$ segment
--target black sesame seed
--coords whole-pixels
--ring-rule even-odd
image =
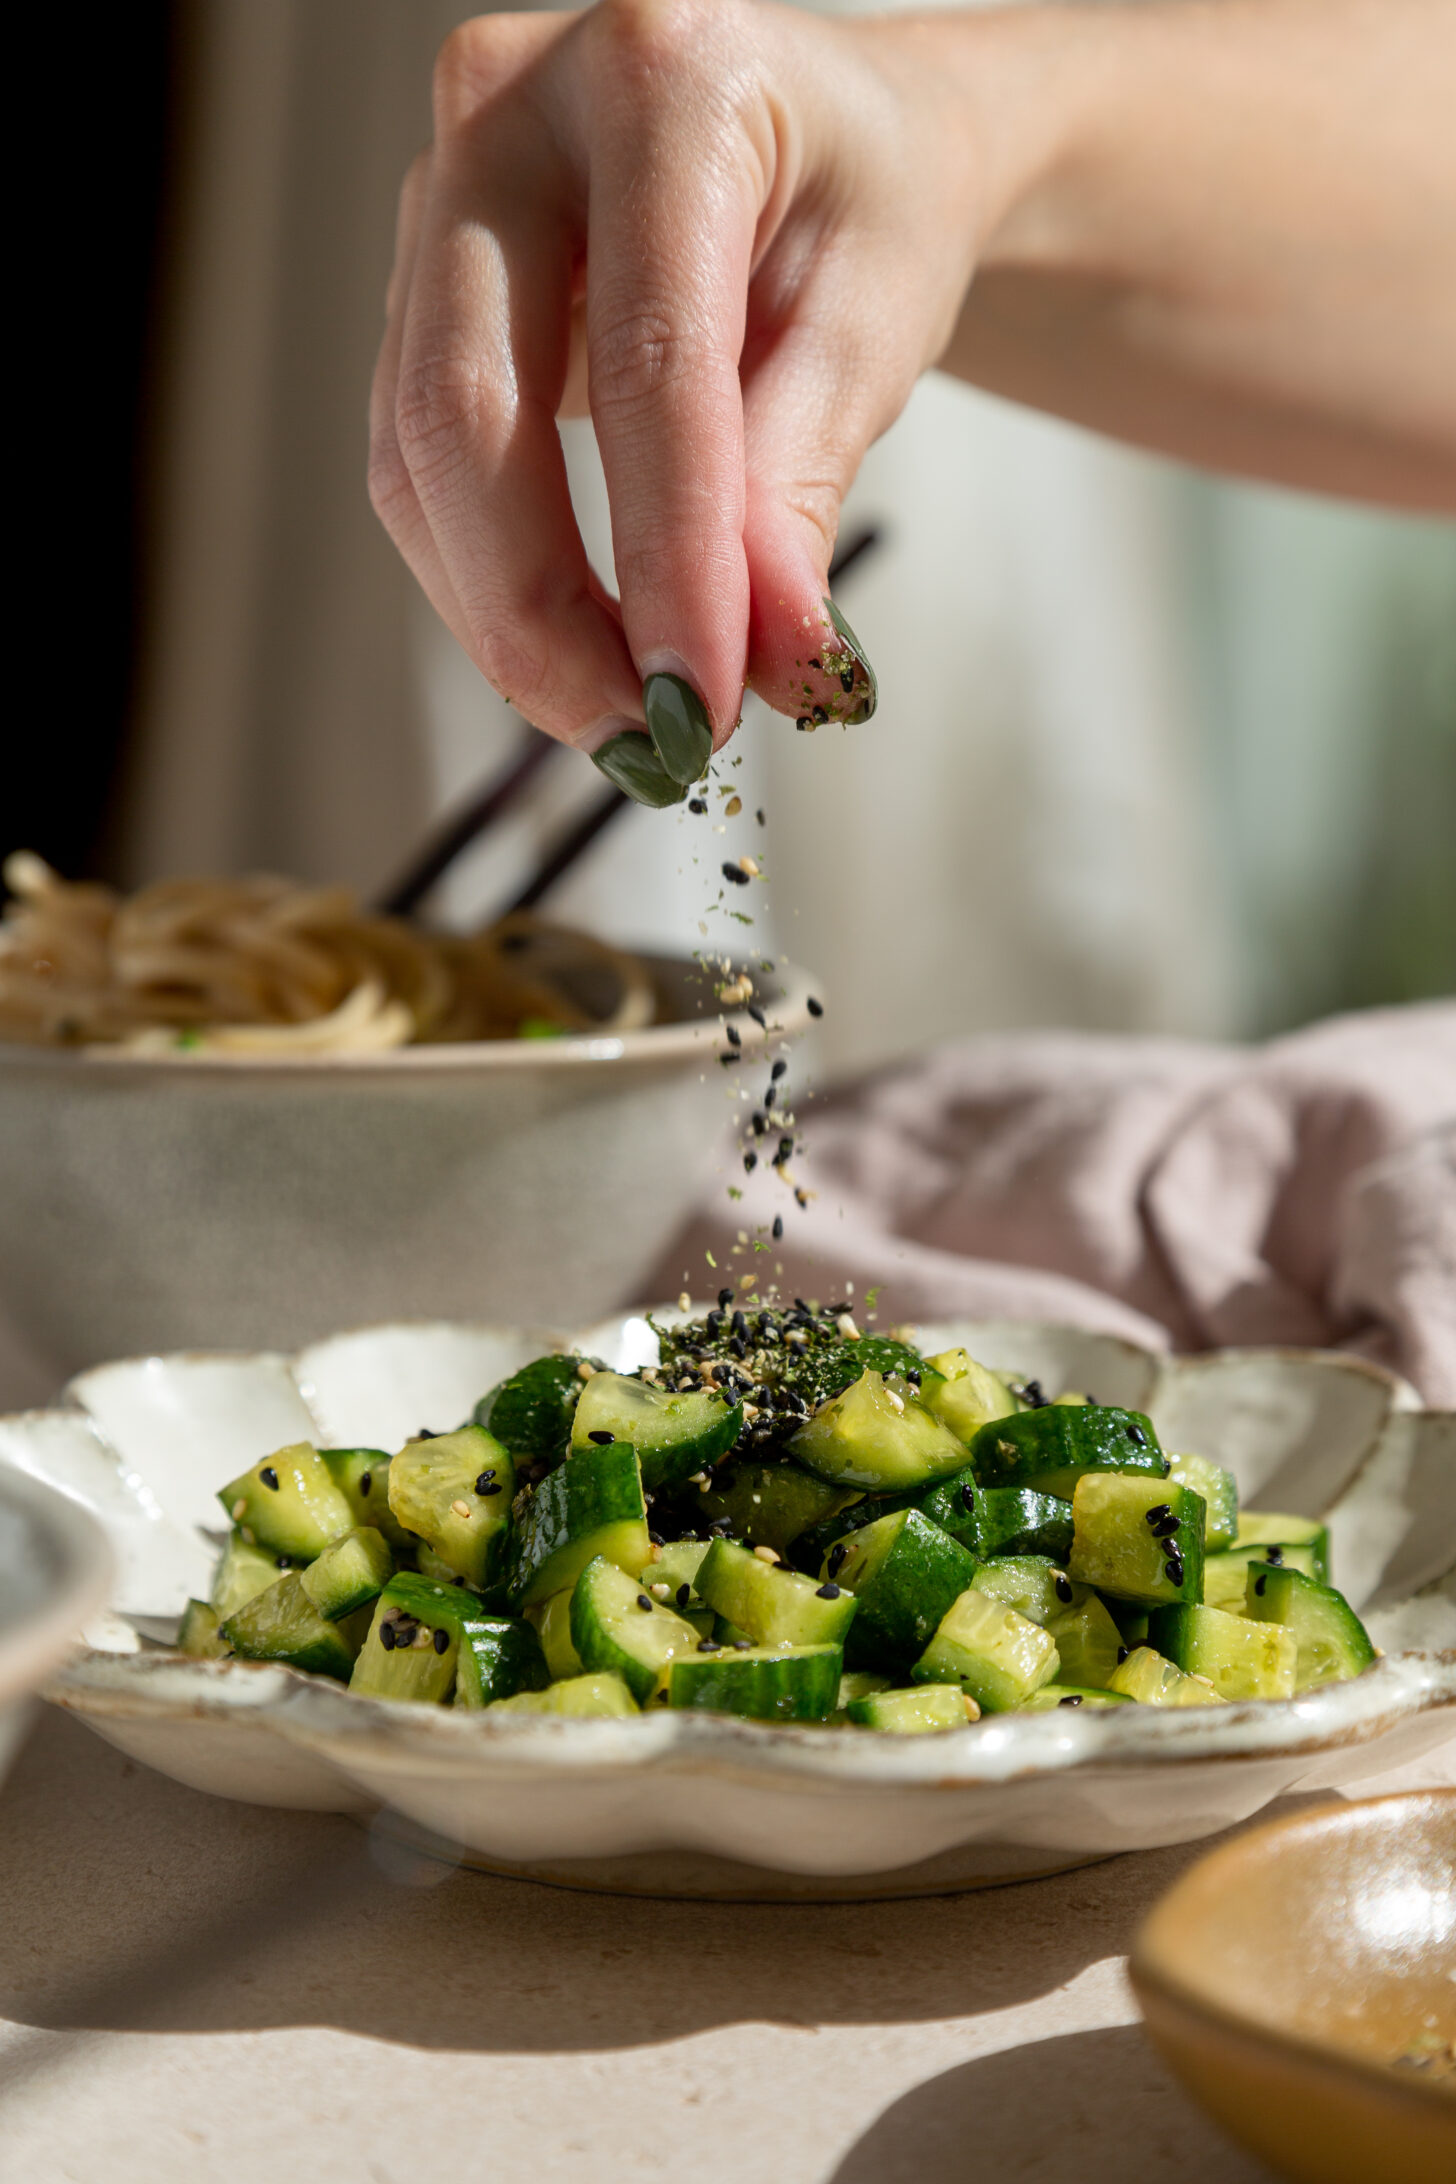
[[[286,1554],[280,1554],[275,1557],[275,1566],[281,1570],[289,1570],[292,1566],[292,1558]]]
[[[420,1428],[414,1438],[421,1441],[429,1440],[442,1436],[431,1429]]]
[[[746,1315],[742,1309],[734,1310],[731,1323],[734,1333],[740,1336],[746,1336],[748,1332],[748,1324]]]
[[[841,1597],[841,1589],[835,1582],[827,1581],[818,1588],[816,1596],[828,1600],[833,1600]]]
[[[1257,1595],[1262,1596],[1266,1593],[1267,1575],[1260,1574],[1255,1580],[1254,1589]]]
[[[1272,1566],[1278,1567],[1283,1565],[1283,1546],[1271,1546],[1266,1549],[1265,1558],[1266,1562]]]
[[[260,1469],[259,1476],[261,1483],[272,1491],[278,1491],[280,1483],[277,1471],[272,1465],[266,1465]]]
[[[1080,1707],[1083,1703],[1083,1696],[1079,1693],[1069,1693],[1059,1699],[1058,1704],[1063,1707]]]
[[[964,1506],[968,1511],[973,1510],[975,1503],[975,1487],[971,1481],[964,1481],[960,1488],[960,1498]]]
[[[831,1577],[837,1575],[849,1553],[849,1548],[843,1541],[833,1546],[828,1555],[826,1567]]]
[[[1134,1423],[1130,1423],[1127,1429],[1127,1436],[1135,1445],[1142,1446],[1147,1445],[1147,1436],[1141,1427]]]
[[[743,1166],[746,1173],[752,1173],[757,1166],[758,1158],[757,1152],[751,1149],[743,1155]]]
[[[736,1027],[730,1024],[725,1026],[725,1035],[730,1044],[736,1047],[741,1046],[741,1035]]]
[[[380,1627],[380,1642],[383,1649],[387,1651],[393,1650],[395,1645],[395,1631],[393,1625],[385,1621]]]
[[[1060,1573],[1056,1573],[1053,1580],[1055,1593],[1059,1599],[1065,1603],[1070,1603],[1074,1597],[1073,1587],[1068,1578]]]
[[[432,1641],[436,1654],[443,1656],[448,1649],[450,1641],[449,1634],[445,1628],[435,1628]]]
[[[778,1059],[772,1064],[771,1076],[774,1081],[781,1079],[787,1072],[787,1062],[783,1059]]]
[[[599,1446],[612,1445],[616,1442],[614,1433],[606,1429],[594,1429],[588,1432],[588,1439]]]
[[[774,1241],[778,1241],[782,1239],[784,1231],[783,1217],[778,1214],[773,1221],[771,1234]]]
[[[751,1118],[751,1125],[754,1135],[760,1137],[764,1135],[768,1129],[769,1119],[767,1113],[755,1112]]]
[[[478,1475],[475,1482],[475,1490],[478,1495],[485,1495],[492,1491],[492,1483],[496,1476],[494,1468],[483,1469]]]
[[[777,1087],[771,1083],[766,1089],[762,1097],[762,1104],[765,1111],[771,1109],[775,1103],[777,1096]]]
[[[698,1641],[697,1649],[700,1653],[711,1654],[718,1652],[721,1648],[720,1643],[712,1638],[705,1638]]]
[[[822,1003],[813,997],[809,997],[805,1003],[809,1014],[816,1019],[823,1017],[824,1011]]]
[[[1184,1581],[1184,1565],[1181,1558],[1175,1555],[1171,1555],[1166,1560],[1165,1567],[1168,1580],[1175,1586],[1181,1586]]]
[[[766,825],[766,815],[763,809],[760,808],[756,810],[755,816],[758,824],[762,825]]]
[[[797,716],[795,724],[798,732],[807,732],[814,726],[808,715]]]
[[[767,1020],[765,1012],[758,1004],[749,1003],[745,1012],[763,1029],[767,1030]]]
[[[852,667],[842,671],[839,677],[841,688],[844,694],[852,693],[855,683],[855,671]]]
[[[366,1471],[360,1475],[359,1484],[359,1489],[362,1496],[368,1497],[372,1490],[372,1472]]]
[[[696,815],[704,815],[708,808],[706,801],[699,798],[689,799],[688,809]]]
[[[636,1598],[636,1604],[642,1611],[651,1612],[654,1603],[651,1598],[646,1592],[640,1592]]]
[[[741,1062],[743,1058],[741,1052],[735,1049],[730,1049],[719,1054],[718,1058],[721,1065],[727,1066]]]
[[[477,1484],[476,1493],[483,1498],[488,1498],[499,1494],[504,1490],[498,1480],[483,1485]]]
[[[686,1607],[691,1599],[691,1586],[685,1581],[677,1589],[675,1596],[676,1603],[679,1608]]]
[[[744,1651],[752,1649],[753,1640],[747,1638],[740,1638],[731,1642],[733,1650]]]
[[[1145,1522],[1151,1527],[1155,1528],[1173,1515],[1170,1505],[1166,1504],[1150,1506],[1145,1512]]]
[[[736,864],[725,861],[720,868],[724,878],[734,884],[746,886],[749,882],[749,875],[741,870]]]
[[[918,1389],[922,1386],[923,1375],[920,1369],[915,1367],[906,1367],[904,1377],[908,1383]]]
[[[1131,1649],[1126,1644],[1118,1646],[1116,1660],[1118,1666],[1122,1665],[1130,1656]]]
[[[735,1292],[732,1287],[723,1287],[718,1294],[718,1305],[721,1310],[725,1310],[733,1304]]]
[[[649,1529],[649,1542],[653,1545],[659,1547],[665,1543],[662,1536]],[[651,1496],[644,1496],[644,1502],[650,1502]]]

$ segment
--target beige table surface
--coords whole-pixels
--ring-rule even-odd
[[[426,1864],[345,1818],[248,1808],[184,1789],[126,1759],[73,1720],[44,1709],[0,1799],[0,2173],[6,2184],[429,2184],[658,2179],[704,2184],[1268,2184],[1177,2092],[1141,2036],[1122,1965],[1141,1913],[1195,1854],[1181,1849],[1121,1859],[1050,1880],[921,1902],[815,1907],[689,1905],[568,1893]],[[1456,1742],[1442,1752],[1380,1788],[1456,1779]]]

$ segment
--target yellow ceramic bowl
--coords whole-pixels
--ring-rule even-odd
[[[1202,1858],[1157,1905],[1136,1937],[1130,1974],[1150,2035],[1187,2090],[1232,2136],[1297,2184],[1454,2184],[1456,2159],[1456,1791],[1431,1791],[1323,1808],[1254,1829]]]

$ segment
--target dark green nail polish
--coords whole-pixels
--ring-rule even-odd
[[[659,760],[673,780],[686,786],[701,778],[712,754],[712,731],[704,703],[689,683],[674,674],[662,672],[650,675],[643,684],[643,701],[649,735]]]
[[[877,707],[878,696],[877,679],[858,638],[834,602],[826,596],[823,605],[835,631],[852,657],[857,671],[848,694],[854,698],[854,710],[838,716],[848,724],[860,724],[871,718]]]
[[[592,754],[593,763],[621,790],[639,804],[653,808],[663,808],[683,801],[687,788],[671,778],[660,761],[646,735],[628,729],[616,735]]]

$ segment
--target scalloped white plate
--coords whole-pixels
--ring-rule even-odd
[[[1150,1410],[1168,1447],[1195,1449],[1233,1466],[1248,1500],[1330,1520],[1338,1578],[1388,1654],[1363,1678],[1287,1703],[1173,1712],[1137,1708],[999,1718],[940,1736],[900,1739],[671,1713],[600,1723],[470,1714],[355,1698],[334,1684],[275,1665],[190,1661],[164,1648],[188,1593],[206,1593],[217,1537],[216,1489],[251,1460],[290,1439],[394,1447],[421,1427],[450,1428],[496,1379],[554,1342],[537,1332],[427,1323],[355,1330],[298,1353],[137,1358],[82,1373],[67,1392],[74,1407],[0,1420],[0,1458],[45,1478],[92,1509],[111,1536],[119,1569],[109,1611],[47,1694],[133,1756],[194,1787],[253,1803],[392,1814],[394,1824],[473,1863],[573,1885],[655,1894],[831,1898],[926,1893],[1012,1879],[1219,1831],[1289,1790],[1341,1787],[1408,1762],[1456,1732],[1456,1416],[1421,1412],[1412,1391],[1373,1366],[1340,1355],[1266,1350],[1176,1360],[1074,1328],[948,1321],[921,1331],[934,1347],[960,1341],[991,1364]],[[582,1332],[580,1346],[628,1370],[656,1354],[643,1318],[627,1315]]]

